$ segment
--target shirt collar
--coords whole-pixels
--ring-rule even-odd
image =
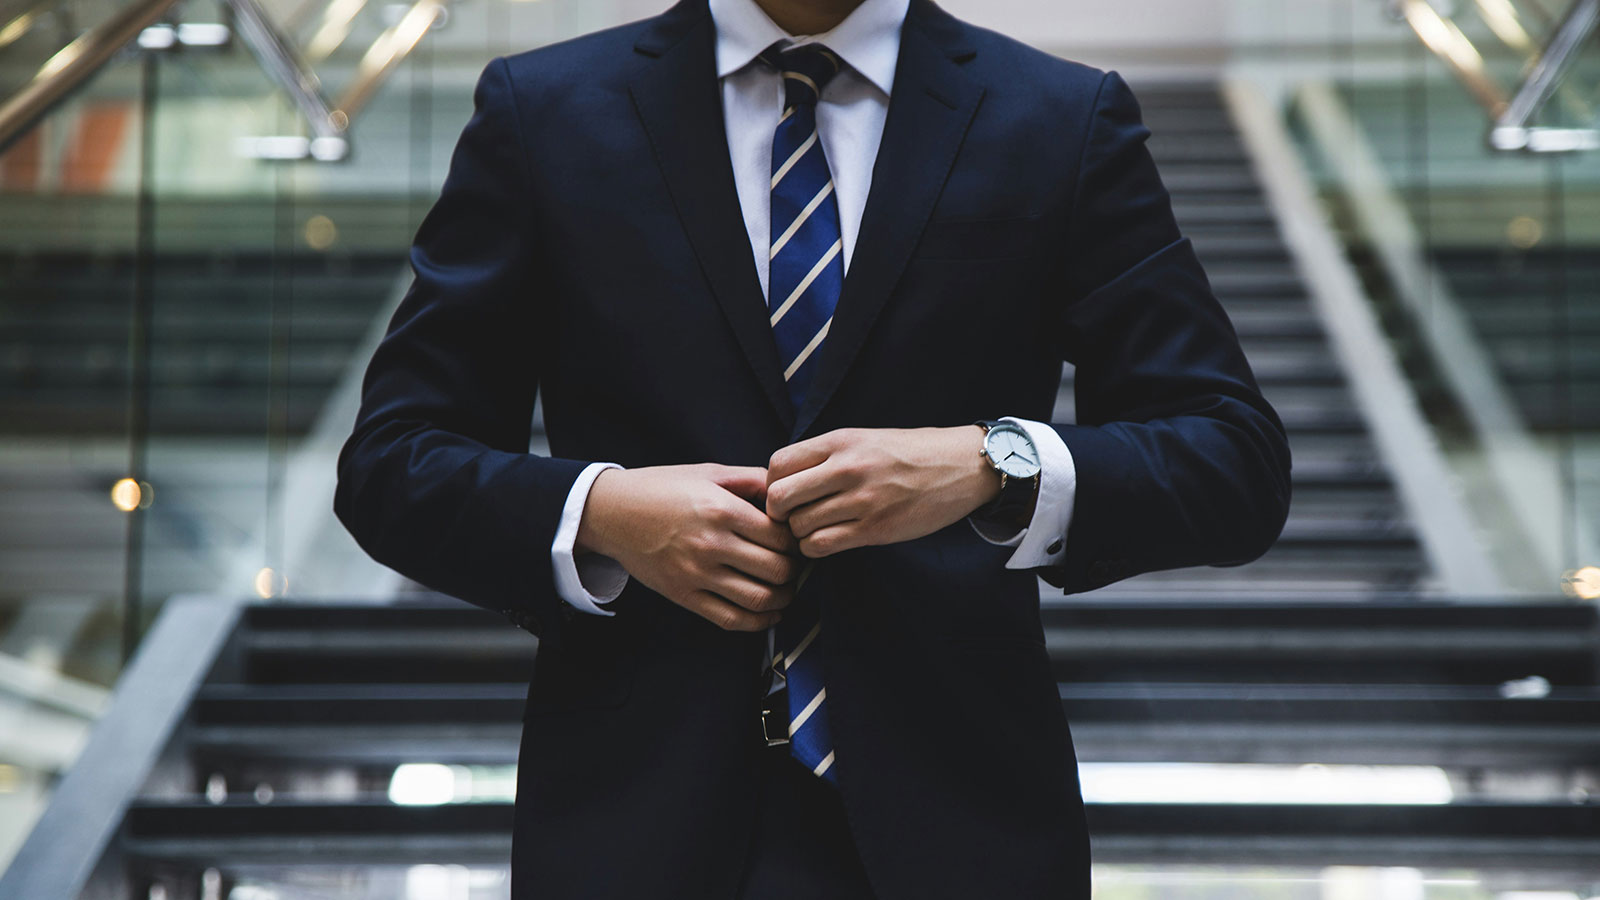
[[[708,0],[716,29],[716,57],[718,78],[726,77],[750,64],[763,51],[778,40],[796,44],[823,43],[860,74],[888,96],[891,92],[898,57],[901,29],[911,0],[865,0],[841,23],[826,33],[812,36],[793,36],[784,31],[752,0]]]

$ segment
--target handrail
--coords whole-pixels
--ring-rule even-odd
[[[0,107],[0,151],[4,150],[31,127],[36,121],[96,72],[120,50],[166,13],[178,0],[136,0],[115,15],[74,40],[44,63],[30,82]]]
[[[367,4],[367,0],[332,0],[324,10],[319,24],[306,44],[305,57],[309,63],[317,63],[329,57],[348,37],[355,18]]]
[[[225,0],[234,17],[235,29],[269,77],[284,90],[304,118],[311,136],[302,151],[314,159],[329,161],[347,158],[349,150],[347,133],[352,119],[431,28],[446,16],[446,0],[416,0],[403,16],[375,39],[360,61],[355,81],[344,91],[337,104],[330,104],[321,92],[321,82],[305,58],[272,23],[256,0]],[[162,17],[178,0],[139,0],[66,46],[43,65],[28,85],[0,107],[0,153],[146,28]],[[349,20],[364,6],[364,0],[338,4],[341,10],[321,28],[310,51],[315,58],[325,57],[347,35]]]
[[[0,50],[24,36],[43,12],[53,4],[53,0],[15,0],[15,2],[7,3],[0,2]]]
[[[1422,42],[1449,66],[1456,76],[1479,103],[1494,116],[1499,116],[1507,104],[1503,91],[1487,74],[1483,57],[1461,29],[1425,0],[1400,0],[1399,13]]]
[[[185,595],[169,599],[131,662],[120,676],[104,715],[96,722],[87,743],[0,880],[0,897],[36,900],[72,900],[82,894],[120,826],[124,810],[137,798],[143,782],[179,724],[196,691],[235,627],[245,603],[244,598]]]
[[[336,108],[348,119],[354,117],[398,64],[412,51],[425,33],[445,15],[445,4],[440,0],[417,0],[400,19],[377,37],[359,62],[357,79],[340,97]]]

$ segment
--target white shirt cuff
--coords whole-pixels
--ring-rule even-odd
[[[628,573],[615,559],[597,554],[586,554],[580,559],[575,557],[575,545],[580,522],[589,492],[600,472],[610,468],[622,468],[615,463],[592,463],[581,472],[569,492],[551,548],[555,584],[558,595],[566,602],[584,613],[609,616],[615,613],[602,609],[601,605],[614,600],[628,583]]]
[[[969,517],[969,521],[980,536],[992,544],[1015,547],[1015,551],[1005,564],[1007,569],[1029,569],[1056,565],[1064,558],[1066,537],[1073,513],[1076,485],[1075,463],[1070,451],[1057,431],[1045,423],[1005,416],[1001,421],[1017,424],[1026,431],[1040,455],[1041,471],[1039,491],[1033,515],[1025,529],[1010,534],[996,530],[992,524],[983,524]]]

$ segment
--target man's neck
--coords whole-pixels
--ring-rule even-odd
[[[816,35],[832,30],[865,0],[756,0],[757,5],[761,7],[773,21],[791,35]]]

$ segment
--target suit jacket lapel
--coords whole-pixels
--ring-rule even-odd
[[[818,371],[792,429],[792,440],[801,440],[840,384],[904,270],[938,198],[984,91],[961,70],[959,63],[973,56],[958,23],[928,0],[913,0],[904,28],[890,106],[854,253],[828,336],[819,349]]]
[[[792,425],[794,412],[789,401],[736,190],[725,132],[719,83],[715,73],[714,24],[704,0],[684,0],[659,17],[635,45],[638,53],[657,58],[643,66],[630,85],[631,94],[698,260],[746,358],[786,429]]]

